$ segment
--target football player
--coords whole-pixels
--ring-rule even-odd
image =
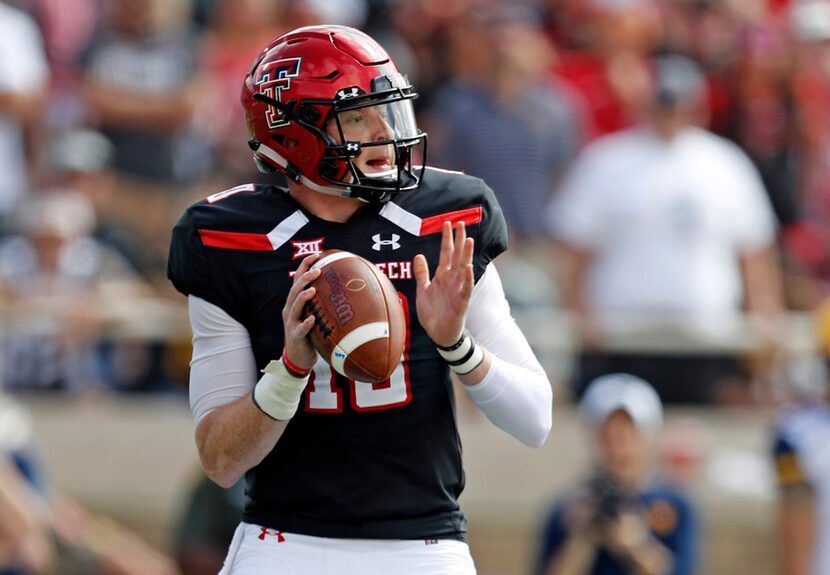
[[[467,543],[465,519],[457,500],[464,486],[451,371],[493,423],[529,446],[541,446],[551,428],[552,392],[547,376],[512,318],[493,259],[507,248],[506,225],[492,191],[479,178],[415,165],[425,157],[426,135],[417,129],[412,106],[416,93],[379,44],[359,30],[337,26],[316,26],[297,29],[273,41],[261,52],[244,81],[242,96],[255,161],[263,171],[285,173],[288,187],[246,184],[213,195],[187,209],[173,231],[168,274],[177,289],[187,295],[193,336],[190,391],[198,449],[205,472],[220,485],[229,486],[244,474],[247,482],[245,509],[221,573],[475,574]],[[309,285],[320,273],[311,268],[321,250],[332,248],[350,251],[371,260],[391,279],[401,298],[407,321],[406,345],[400,365],[386,382],[375,385],[343,378],[318,356],[307,338],[315,320],[303,309],[315,292]]]

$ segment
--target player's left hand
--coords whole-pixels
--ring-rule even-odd
[[[467,237],[464,222],[459,222],[456,226],[454,237],[451,222],[444,222],[442,230],[442,239],[438,266],[432,279],[430,281],[427,260],[422,254],[417,255],[413,262],[414,271],[417,287],[416,304],[418,319],[428,335],[436,345],[447,347],[458,341],[463,331],[466,312],[469,304],[474,282],[472,260],[474,249],[474,240]]]

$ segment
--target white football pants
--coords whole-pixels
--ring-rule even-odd
[[[237,527],[220,575],[469,575],[476,575],[475,567],[467,544],[456,540],[391,540],[335,539],[284,533],[243,522]]]

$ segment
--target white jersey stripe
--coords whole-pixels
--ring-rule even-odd
[[[267,234],[267,236],[274,250],[278,249],[295,235],[309,220],[299,209],[280,223]]]
[[[237,193],[244,192],[253,192],[256,188],[253,183],[249,183],[236,186],[232,188],[215,193],[207,197],[206,201],[211,204],[226,198]]]
[[[385,203],[379,214],[383,217],[395,224],[414,236],[419,236],[421,228],[422,222],[421,218],[405,210],[393,202],[390,201]]]
[[[422,169],[434,171],[449,174],[465,175],[463,171],[453,170],[449,169],[439,168],[432,166],[427,166],[419,165],[413,167],[416,169]]]

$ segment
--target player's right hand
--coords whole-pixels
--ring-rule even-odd
[[[315,295],[315,288],[308,285],[322,273],[320,269],[310,270],[311,266],[319,258],[319,254],[313,254],[303,259],[295,273],[292,286],[289,292],[282,312],[285,334],[285,352],[292,362],[302,368],[312,368],[317,361],[317,354],[310,342],[308,335],[314,325],[314,317],[310,315],[304,316],[305,304]]]

